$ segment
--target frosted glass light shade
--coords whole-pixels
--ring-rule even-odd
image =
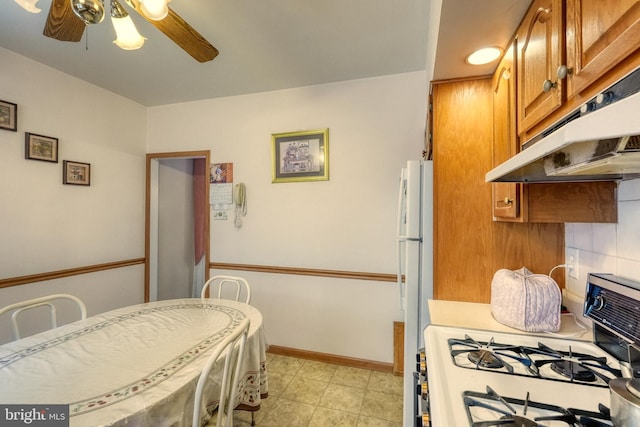
[[[147,18],[154,20],[162,20],[167,16],[168,12],[168,0],[141,0],[140,3],[142,11]]]
[[[474,52],[466,58],[467,63],[474,65],[482,65],[487,64],[497,59],[501,56],[502,52],[501,48],[493,47],[488,47],[486,48],[480,49]]]
[[[26,10],[32,13],[38,13],[42,10],[34,5],[39,1],[37,0],[15,0],[16,3]]]
[[[111,17],[111,18],[117,37],[114,43],[123,50],[135,50],[142,47],[146,39],[140,35],[130,17],[127,14],[127,16],[120,18]]]

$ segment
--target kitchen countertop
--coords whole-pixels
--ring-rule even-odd
[[[548,336],[588,341],[592,341],[592,330],[589,328],[583,331],[577,323],[572,315],[563,314],[561,320],[561,326],[560,331],[553,333],[539,333],[524,331],[506,326],[496,321],[492,315],[490,304],[440,300],[429,300],[428,302],[431,324],[437,325],[511,333],[535,335]]]

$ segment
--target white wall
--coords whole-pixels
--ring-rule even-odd
[[[241,229],[235,229],[232,214],[227,221],[212,221],[211,242],[212,261],[218,262],[383,273],[395,273],[395,230],[398,172],[407,159],[419,159],[423,148],[427,93],[424,72],[405,74],[150,108],[148,118],[148,152],[181,151],[211,149],[211,162],[234,162],[234,182],[244,182],[247,187],[248,212]],[[395,283],[269,274],[234,272],[250,278],[254,295],[252,301],[263,313],[268,336],[271,344],[386,362],[392,362],[392,323],[402,318]],[[330,181],[272,184],[271,179],[271,135],[276,132],[329,128]]]
[[[621,181],[618,190],[618,224],[612,224],[566,224],[566,229],[565,243],[566,249],[577,249],[579,276],[578,280],[567,277],[567,290],[574,295],[572,299],[580,301],[584,298],[587,276],[589,272],[612,273],[635,280],[640,282],[640,220],[640,179]]]
[[[16,277],[143,257],[144,253],[144,202],[146,110],[143,106],[4,49],[0,48],[0,99],[18,104],[18,132],[0,130],[0,279]],[[55,292],[67,292],[79,295],[87,302],[90,315],[124,305],[141,302],[143,298],[143,265],[113,271],[87,274],[70,278],[0,289],[0,305]],[[59,139],[59,163],[26,160],[24,153],[25,131]],[[91,187],[62,185],[62,160],[91,163]],[[8,338],[8,329],[0,329],[0,344]]]

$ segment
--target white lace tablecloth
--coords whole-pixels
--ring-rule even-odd
[[[69,404],[70,426],[191,426],[195,386],[203,364],[216,345],[235,329],[243,318],[249,317],[251,321],[237,403],[241,409],[258,410],[262,398],[268,394],[265,362],[266,342],[262,326],[262,315],[253,307],[240,302],[212,299],[179,299],[147,303],[115,310],[0,346],[0,404]],[[205,393],[210,409],[217,406],[218,385],[213,383]],[[220,376],[221,368],[212,370],[212,379]]]

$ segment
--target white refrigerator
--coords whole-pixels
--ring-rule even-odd
[[[424,348],[423,330],[430,322],[427,301],[433,297],[433,161],[409,161],[401,173],[398,202],[397,247],[397,269],[400,303],[404,313],[404,388],[403,423],[404,427],[414,426],[420,411],[416,391],[417,380],[416,359],[419,349]]]

